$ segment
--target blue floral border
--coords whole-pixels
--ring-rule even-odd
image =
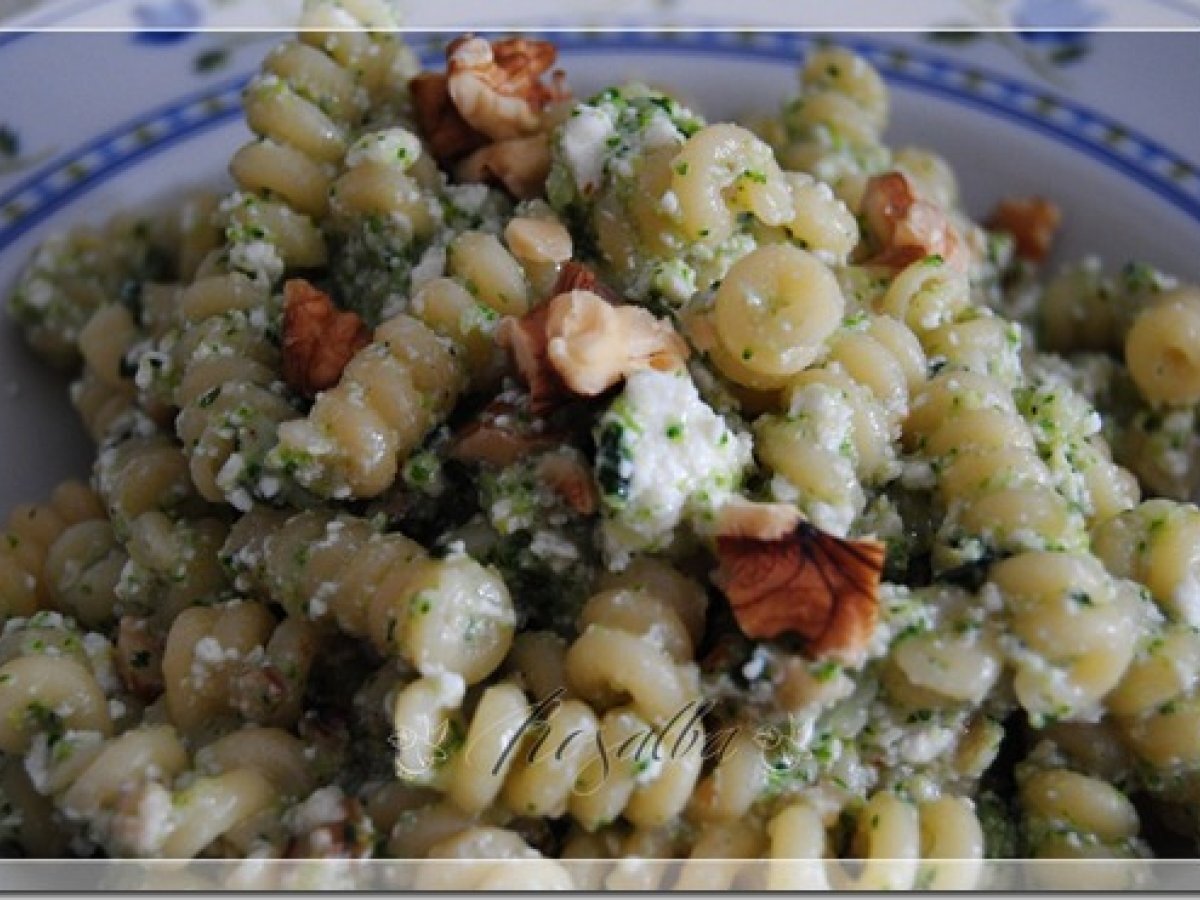
[[[992,72],[963,65],[934,53],[841,35],[836,39],[867,57],[889,82],[976,108],[1029,128],[1115,169],[1200,222],[1200,172],[1182,156],[1111,118],[1060,96]],[[0,252],[56,209],[118,172],[185,139],[229,121],[240,114],[240,97],[247,75],[185,97],[114,128],[23,180],[0,197]],[[808,33],[673,32],[668,31],[547,33],[566,53],[601,53],[616,50],[639,53],[705,53],[792,64],[821,38]],[[427,63],[435,65],[439,47],[452,36],[426,33],[413,37]]]

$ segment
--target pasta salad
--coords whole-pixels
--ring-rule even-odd
[[[1051,273],[1044,265],[1061,218],[1048,198],[1008,198],[981,222],[963,209],[954,170],[932,150],[888,143],[889,89],[866,60],[834,44],[816,47],[783,109],[741,123],[711,122],[662,89],[631,82],[576,97],[549,41],[464,35],[447,45],[445,69],[422,70],[383,0],[308,0],[299,33],[271,51],[243,95],[251,140],[230,160],[231,193],[190,192],[159,213],[132,212],[46,240],[15,284],[8,309],[32,349],[74,376],[70,397],[98,448],[91,477],[12,511],[0,550],[0,839],[8,856],[51,857],[477,861],[414,871],[417,888],[666,888],[654,860],[720,860],[695,887],[996,888],[985,859],[1106,859],[1104,886],[1137,886],[1155,854],[1194,853],[1200,822],[1200,444],[1200,289],[1139,261],[1109,273],[1093,258]],[[1064,886],[1073,869],[1047,869],[1040,886]],[[624,860],[614,869],[575,867],[570,860]]]

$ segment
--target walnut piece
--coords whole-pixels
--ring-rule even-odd
[[[463,463],[474,464],[486,464],[501,468],[509,466],[532,454],[560,446],[567,436],[545,428],[540,420],[532,420],[515,405],[501,396],[489,403],[475,420],[462,427],[454,436],[448,450],[449,457]]]
[[[943,208],[919,197],[911,181],[901,172],[893,171],[872,177],[868,182],[863,197],[863,210],[868,232],[876,247],[876,252],[866,263],[899,269],[930,256],[940,256],[951,267],[966,271],[970,260],[969,249]]]
[[[573,261],[569,261],[564,264],[550,293],[551,297],[574,290],[587,290],[615,305],[623,304],[623,299],[617,292],[601,281],[592,269],[581,263]]]
[[[790,534],[771,540],[731,535],[717,537],[717,554],[720,564],[718,580],[730,603],[739,627],[750,638],[769,639],[791,631],[807,639],[806,652],[814,658],[833,657],[852,661],[862,655],[878,617],[879,587],[886,547],[879,541],[840,539],[802,521]]]
[[[541,80],[554,64],[558,51],[547,41],[513,38],[493,42],[467,34],[447,46],[447,73],[423,72],[410,81],[416,120],[432,155],[442,167],[452,169],[458,181],[496,183],[520,200],[542,196],[551,161],[549,133],[552,124],[544,114],[551,104],[570,98],[562,71],[553,72],[548,83]]]
[[[757,502],[740,497],[735,497],[723,505],[716,513],[715,532],[720,537],[746,537],[766,541],[780,540],[795,531],[802,521],[802,515],[796,507],[790,504]]]
[[[149,702],[160,696],[164,689],[162,662],[165,641],[163,634],[151,628],[149,619],[125,615],[119,620],[115,650],[115,663],[118,675],[127,692],[140,699]]]
[[[409,82],[416,124],[424,136],[430,152],[439,165],[446,167],[487,143],[489,138],[471,127],[459,113],[450,96],[447,77],[444,73],[432,72],[422,72]]]
[[[543,133],[525,137],[496,142],[474,151],[455,167],[455,176],[459,181],[498,184],[517,199],[535,199],[543,194],[551,163],[549,135]]]
[[[510,353],[517,371],[529,390],[531,409],[536,415],[545,415],[570,397],[570,391],[549,362],[547,348],[546,320],[548,316],[548,304],[544,303],[537,306],[520,318],[507,318],[501,321],[495,333],[498,345]]]
[[[544,415],[571,398],[575,394],[551,361],[549,353],[551,302],[541,303],[519,319],[509,318],[502,321],[496,330],[496,338],[499,345],[511,354],[516,369],[528,388],[531,396],[531,410],[537,415]],[[614,306],[621,304],[621,297],[600,282],[595,273],[586,266],[576,262],[567,262],[562,268],[550,293],[552,298],[577,291],[586,291]]]
[[[337,384],[345,367],[357,352],[370,342],[370,331],[357,313],[338,309],[330,296],[303,279],[292,279],[285,284],[284,291],[282,371],[285,382],[298,393],[310,397]]]
[[[1043,262],[1049,252],[1062,220],[1061,211],[1057,205],[1045,198],[1035,196],[1026,198],[1005,198],[997,205],[985,223],[988,229],[1010,233],[1015,241],[1016,255],[1034,263]]]
[[[551,365],[571,390],[583,396],[597,396],[634,372],[649,369],[667,372],[676,371],[684,366],[690,351],[688,345],[668,321],[659,319],[643,308],[631,306],[614,306],[592,291],[575,290],[559,295],[550,301],[546,324],[547,336],[547,355]]]
[[[552,68],[557,56],[556,48],[548,41],[512,38],[492,42],[472,35],[465,35],[452,42],[447,49],[448,90],[457,111],[470,126],[494,141],[502,141],[535,133],[542,128],[542,111],[552,102],[569,96],[563,83],[563,72],[554,72],[550,85],[542,83],[542,76]]]

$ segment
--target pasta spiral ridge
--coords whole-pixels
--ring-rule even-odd
[[[1083,550],[1088,545],[1084,517],[1057,490],[1049,468],[1038,454],[1034,435],[1018,409],[1008,386],[985,374],[947,368],[933,378],[919,391],[904,427],[904,446],[934,464],[936,496],[946,514],[934,541],[934,569],[947,570],[997,554],[1044,550]]]
[[[857,210],[868,178],[886,169],[892,156],[881,138],[889,116],[888,92],[883,80],[867,60],[849,50],[838,48],[820,48],[808,54],[802,69],[799,95],[786,104],[780,124],[769,129],[768,137],[785,167],[807,172],[829,185],[853,210]]]
[[[1074,865],[1060,862],[1043,866],[1033,865],[1029,869],[1033,886],[1043,890],[1079,889],[1120,890],[1144,884],[1149,872],[1139,860],[1149,856],[1148,849],[1139,837],[1140,823],[1136,808],[1116,787],[1099,778],[1055,765],[1053,759],[1041,759],[1043,748],[1038,747],[1029,760],[1017,765],[1018,805],[1021,811],[1023,836],[1032,860],[1129,860],[1127,865]]]
[[[1198,515],[1195,506],[1155,497],[1109,521],[1095,530],[1095,550],[1112,572],[1143,584],[1165,617],[1144,630],[1131,664],[1116,689],[1105,700],[1126,745],[1143,765],[1142,776],[1150,790],[1172,804],[1187,802],[1200,784],[1194,774],[1200,770],[1200,742],[1195,739],[1200,706],[1200,635],[1197,631],[1194,589],[1196,564],[1190,537],[1197,525]]]
[[[1017,699],[1034,721],[1097,721],[1102,714],[1104,698],[1118,686],[1134,658],[1140,636],[1145,632],[1147,612],[1140,591],[1130,582],[1112,577],[1097,558],[1089,554],[1042,551],[1017,554],[991,566],[987,590],[997,591],[1006,613],[1007,631],[999,642],[1015,672],[1013,684]]]
[[[152,220],[121,214],[97,228],[83,227],[50,237],[42,243],[19,278],[8,308],[30,345],[42,357],[58,368],[72,368],[81,361],[80,338],[92,316],[122,294],[124,287],[170,268],[169,251],[156,241],[159,231]]]
[[[357,296],[354,303],[372,306],[368,314],[388,316],[375,328],[372,342],[349,361],[337,386],[320,394],[307,417],[281,424],[278,443],[267,464],[320,496],[376,497],[394,483],[400,464],[451,411],[462,393],[470,387],[494,386],[499,369],[494,330],[502,316],[521,316],[530,306],[531,288],[524,267],[496,235],[447,223],[437,195],[420,183],[431,160],[423,154],[417,136],[398,127],[365,134],[351,149],[345,170],[333,186],[331,203],[340,228],[365,229],[367,233],[396,234],[401,246],[415,239],[436,240],[441,251],[440,275],[430,268],[410,299],[405,278],[387,287],[386,297],[373,304]]]
[[[802,800],[779,811],[767,825],[769,837],[767,888],[774,890],[890,890],[933,889],[970,890],[980,886],[983,878],[984,832],[971,799],[948,795],[918,804],[907,801],[883,790],[872,795],[855,817],[853,858],[864,860],[858,875],[852,875],[835,857],[829,860],[827,828],[817,811]]]
[[[177,614],[166,637],[162,663],[166,707],[172,722],[185,734],[231,715],[253,723],[273,725],[293,725],[299,720],[308,675],[319,645],[315,627],[306,620],[291,618],[279,623],[263,604],[235,600],[218,606],[192,606]]]
[[[463,680],[447,674],[421,677],[398,691],[393,707],[397,772],[409,782],[442,791],[462,811],[476,815],[499,801],[515,815],[569,816],[589,833],[622,817],[638,827],[662,827],[684,811],[699,778],[705,743],[697,670],[690,660],[697,609],[694,595],[659,582],[663,590],[618,586],[593,596],[580,613],[581,636],[568,648],[559,642],[519,641],[510,659],[513,677],[467,694]]]
[[[509,593],[498,573],[460,552],[435,560],[417,543],[399,533],[383,533],[369,520],[317,510],[292,515],[256,510],[236,523],[222,553],[241,591],[281,604],[289,615],[321,623],[329,620],[349,635],[367,639],[381,654],[400,657],[425,674],[451,673],[475,684],[497,668],[510,648],[516,616]]]
[[[311,791],[311,761],[296,738],[278,729],[262,728],[233,732],[204,747],[197,758],[202,770],[195,770],[181,737],[173,725],[144,723],[124,731],[122,724],[130,712],[114,667],[113,646],[94,633],[85,634],[59,614],[43,614],[9,623],[0,642],[0,751],[23,758],[36,792],[51,799],[69,824],[81,827],[81,836],[113,854],[190,858],[258,813],[275,817],[280,797]],[[248,851],[257,830],[251,829],[238,849]]]
[[[276,425],[294,414],[278,374],[280,353],[272,335],[278,313],[271,292],[286,272],[311,269],[327,262],[326,244],[318,223],[327,213],[334,172],[340,167],[353,130],[359,127],[372,100],[395,94],[402,43],[390,32],[369,30],[396,26],[386,5],[375,0],[315,0],[307,5],[301,23],[310,28],[272,53],[244,98],[247,121],[258,137],[235,154],[229,167],[239,190],[222,203],[218,212],[225,228],[225,249],[209,258],[180,297],[179,328],[140,360],[138,380],[143,391],[181,409],[176,425],[198,490],[209,501],[230,501],[244,510],[252,503],[252,492],[272,497],[280,487],[262,479],[262,458],[274,443]]]
[[[69,732],[48,744],[51,761],[38,785],[69,821],[82,825],[87,838],[111,855],[189,860],[216,846],[240,854],[282,851],[283,839],[278,837],[280,807],[311,782],[298,763],[304,761],[295,738],[277,729],[259,729],[250,740],[258,742],[258,749],[248,748],[239,731],[201,749],[194,761],[179,734],[171,725],[142,725],[112,737],[101,738],[93,733]]]
[[[47,560],[58,540],[73,527],[83,523],[104,521],[105,515],[99,497],[83,483],[67,480],[56,487],[47,503],[20,505],[10,514],[4,534],[0,541],[0,622],[12,618],[29,616],[41,609],[50,608],[52,598],[50,582],[46,575]]]
[[[771,492],[778,499],[796,503],[817,526],[845,536],[866,505],[866,489],[886,484],[900,473],[894,446],[910,405],[910,396],[925,382],[926,364],[922,347],[908,327],[888,316],[869,316],[862,319],[862,327],[844,328],[833,334],[823,361],[792,379],[784,392],[785,412],[765,414],[755,422],[756,454],[775,474]]]

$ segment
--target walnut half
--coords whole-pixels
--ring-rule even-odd
[[[840,539],[802,521],[792,531],[779,537],[765,538],[732,534],[717,536],[717,554],[720,564],[718,579],[742,631],[751,638],[768,639],[787,633],[797,633],[807,640],[806,652],[815,658],[834,657],[850,661],[859,658],[869,641],[878,616],[879,588],[886,547],[880,541]]]
[[[422,72],[410,82],[416,121],[435,159],[462,181],[497,183],[518,199],[541,197],[550,165],[548,106],[570,98],[562,71],[553,71],[548,82],[542,80],[555,62],[558,51],[547,41],[516,38],[493,41],[467,34],[448,45],[446,73]]]

